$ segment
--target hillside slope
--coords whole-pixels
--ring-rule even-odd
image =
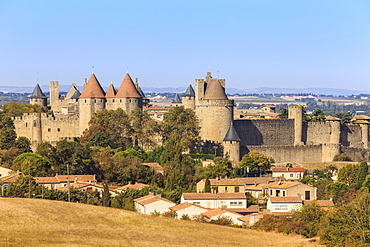
[[[143,215],[133,212],[117,209],[81,204],[35,199],[0,198],[0,246],[317,246],[317,244],[309,243],[307,239],[296,236],[292,236],[219,226],[208,224],[172,219],[161,217]]]

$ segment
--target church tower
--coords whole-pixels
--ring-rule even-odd
[[[47,98],[40,88],[39,84],[37,84],[34,89],[33,92],[30,97],[30,104],[33,104],[43,106],[47,106]]]
[[[79,98],[79,130],[82,135],[83,131],[89,127],[88,123],[95,112],[102,111],[105,109],[105,102],[106,100],[104,91],[99,82],[94,74],[92,74]]]
[[[229,100],[225,92],[225,79],[213,79],[209,71],[205,80],[201,79],[196,79],[196,91],[195,104],[196,114],[200,121],[201,133],[200,135],[202,140],[208,140],[220,143],[222,142],[233,120],[233,112],[234,102],[233,100]]]

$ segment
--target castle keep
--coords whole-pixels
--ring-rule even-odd
[[[225,92],[225,79],[213,79],[209,71],[204,79],[195,79],[195,91],[190,84],[181,98],[176,94],[174,105],[182,105],[186,108],[194,110],[200,122],[201,132],[201,139],[210,146],[218,148],[218,152],[236,163],[240,160],[242,156],[250,151],[257,151],[274,158],[276,162],[289,162],[312,161],[323,162],[332,161],[334,156],[344,152],[351,156],[355,161],[364,160],[369,160],[369,117],[358,118],[349,124],[342,124],[339,119],[332,117],[327,117],[325,122],[303,122],[303,108],[299,106],[289,106],[288,113],[288,119],[234,119],[234,101],[229,99]],[[105,109],[112,110],[120,108],[129,113],[136,108],[142,108],[148,101],[137,83],[133,82],[129,74],[126,74],[118,90],[118,92],[111,83],[106,93],[93,73],[85,85],[82,94],[74,84],[65,96],[59,96],[59,83],[54,81],[50,82],[50,104],[53,114],[39,113],[30,113],[14,119],[17,135],[29,138],[34,150],[40,142],[48,142],[53,144],[62,139],[77,140],[88,127],[88,123],[94,113]],[[47,105],[47,99],[37,84],[30,98],[30,104]]]

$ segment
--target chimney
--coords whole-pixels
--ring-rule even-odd
[[[135,78],[135,86],[138,91],[139,86],[138,79],[139,78]]]

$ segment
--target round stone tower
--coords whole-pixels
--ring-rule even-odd
[[[200,121],[201,132],[200,135],[202,140],[207,140],[221,143],[230,127],[231,123],[233,120],[233,113],[234,101],[227,98],[225,91],[225,80],[221,79],[213,79],[208,72],[206,80],[196,80],[196,92],[197,92],[195,104],[196,114]]]
[[[38,145],[38,144],[42,143],[42,128],[41,123],[42,125],[41,118],[41,113],[31,113],[32,115],[32,126],[31,147],[32,150],[36,150]]]
[[[294,119],[294,145],[303,145],[302,139],[303,119],[303,107],[301,106],[289,106],[288,111],[288,118],[290,119]]]
[[[132,110],[138,108],[142,109],[143,103],[143,98],[138,91],[133,82],[129,74],[127,73],[124,78],[120,87],[115,97],[116,103],[116,108],[114,109],[121,108],[126,111],[127,114],[130,114]]]
[[[195,110],[195,93],[193,88],[190,83],[186,91],[182,96],[182,104],[185,108],[189,108],[190,109]]]
[[[42,91],[39,85],[40,84],[37,84],[34,89],[33,92],[30,97],[30,104],[33,104],[43,106],[47,106],[47,98]]]
[[[104,91],[99,82],[94,74],[92,74],[89,80],[79,98],[79,132],[82,134],[84,130],[88,128],[88,123],[95,112],[101,111],[105,109],[105,95]]]
[[[240,142],[241,140],[238,135],[234,127],[232,122],[228,131],[224,139],[223,140],[224,153],[224,157],[229,159],[232,163],[234,167],[237,166],[237,165],[240,160]]]

